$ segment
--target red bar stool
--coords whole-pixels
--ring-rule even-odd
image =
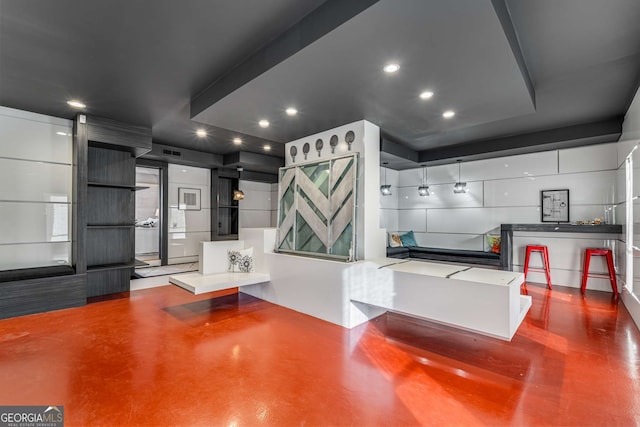
[[[549,258],[547,246],[543,245],[526,245],[526,252],[524,270],[525,280],[528,271],[544,272],[546,276],[548,288],[552,290],[552,286],[550,276]],[[529,268],[529,264],[530,256],[532,252],[541,252],[544,269]]]
[[[585,252],[584,264],[581,289],[582,293],[585,293],[588,277],[609,278],[611,283],[612,290],[617,297],[618,293],[616,275],[613,260],[612,250],[599,248],[587,248]],[[608,267],[608,275],[596,274],[589,274],[589,268],[591,256],[605,256]]]

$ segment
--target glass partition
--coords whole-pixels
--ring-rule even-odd
[[[640,299],[640,151],[636,147],[628,156],[625,163],[626,169],[626,202],[627,206],[626,217],[626,276],[625,285],[627,289]]]
[[[72,121],[8,108],[0,106],[0,270],[8,270],[72,264],[71,254],[72,198]]]
[[[279,169],[278,231],[277,250],[284,252],[290,252],[349,260],[353,260],[355,252],[356,185],[358,156],[353,155]]]

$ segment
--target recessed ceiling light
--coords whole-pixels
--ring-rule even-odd
[[[421,93],[419,95],[421,99],[429,99],[433,97],[434,93],[431,91],[425,91]]]
[[[268,120],[264,119],[263,119],[258,122],[258,123],[260,127],[265,128],[269,127],[270,124]]]
[[[67,136],[67,133],[59,131],[57,131],[56,134],[62,136]]]
[[[293,108],[294,107],[290,107],[285,110],[286,114],[290,116],[294,116],[297,115],[298,112],[297,109]]]
[[[395,63],[388,63],[390,64],[386,64],[383,69],[386,73],[393,73],[397,72],[400,68],[399,64]]]
[[[271,150],[271,146],[266,144],[263,147],[263,148],[265,151],[269,151]]]
[[[242,143],[242,139],[237,137],[235,138],[233,138],[233,143],[237,145],[240,145]]]
[[[197,129],[196,133],[198,137],[199,137],[203,138],[207,136],[207,131],[204,129]]]
[[[454,117],[455,116],[455,112],[452,110],[447,110],[441,115],[445,118],[449,119]]]
[[[86,108],[86,104],[83,103],[77,100],[70,100],[66,102],[68,105],[73,107],[75,108],[82,109]]]

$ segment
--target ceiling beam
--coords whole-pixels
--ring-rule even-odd
[[[247,170],[272,174],[277,174],[279,168],[284,166],[284,157],[277,157],[256,153],[241,151],[224,155],[223,162],[224,167],[241,167]]]
[[[242,171],[239,175],[239,179],[246,181],[251,181],[267,183],[272,184],[278,182],[278,174],[272,174],[259,172],[249,171]]]
[[[419,155],[419,162],[433,165],[451,163],[453,159],[476,160],[507,155],[512,155],[597,144],[617,141],[621,135],[624,116],[618,116],[607,120],[518,135],[509,136],[487,140],[476,141],[463,144],[421,151]]]
[[[161,144],[153,143],[151,151],[143,155],[141,158],[161,161],[198,167],[216,168],[223,165],[223,155],[209,153]]]
[[[382,136],[380,143],[380,151],[400,158],[414,162],[419,162],[419,153],[415,150],[408,147],[392,141],[385,136]]]
[[[190,105],[190,115],[192,119],[198,120],[198,115],[223,98],[306,47],[379,1],[379,0],[328,0],[288,30],[215,81],[202,91],[192,98]]]
[[[536,96],[534,86],[525,61],[518,38],[517,34],[513,25],[508,7],[505,2],[505,0],[492,0],[492,4],[512,51],[533,104],[534,110],[536,107]]]

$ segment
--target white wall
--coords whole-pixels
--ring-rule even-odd
[[[381,228],[385,229],[390,232],[396,231],[399,229],[398,216],[398,192],[399,172],[395,170],[382,167],[381,166],[379,179],[380,185],[386,184],[391,185],[391,195],[384,196],[380,195],[380,215],[379,219]]]
[[[548,189],[570,189],[570,221],[589,220],[611,214],[607,210],[614,202],[617,161],[616,144],[604,144],[579,148],[488,159],[461,164],[461,180],[466,181],[470,192],[463,194],[453,194],[453,186],[458,178],[457,164],[438,166],[427,168],[430,196],[420,197],[416,191],[422,180],[422,168],[399,171],[387,171],[387,179],[392,186],[393,196],[382,197],[381,207],[382,211],[381,225],[391,231],[414,231],[419,244],[423,246],[475,250],[485,250],[484,234],[498,232],[501,223],[540,223],[540,191]]]
[[[211,177],[209,169],[179,165],[169,164],[169,171],[168,182],[169,186],[168,201],[169,205],[168,226],[168,263],[173,264],[189,262],[194,262],[198,260],[198,253],[201,241],[211,241],[211,216],[210,187]],[[178,196],[179,188],[199,189],[201,197],[201,210],[184,210],[178,209]]]
[[[618,172],[617,143],[612,143],[461,163],[461,181],[467,181],[468,194],[453,194],[453,185],[458,179],[458,164],[452,164],[427,168],[429,189],[433,193],[427,197],[418,197],[417,188],[422,182],[422,168],[399,171],[387,171],[387,179],[392,186],[393,196],[381,197],[381,225],[391,231],[413,231],[420,246],[486,251],[486,233],[498,234],[501,223],[540,223],[540,190],[570,189],[570,221],[591,220],[599,216],[610,222],[614,222],[612,207],[616,201]],[[553,243],[555,250],[550,250],[553,283],[579,287],[580,280],[582,249],[585,245],[612,246],[611,236],[553,235],[555,236],[527,235],[514,237],[514,270],[521,271],[525,246],[541,238]],[[589,288],[610,290],[609,282],[590,279]],[[543,276],[537,277],[534,273],[527,278],[535,282],[544,282]]]
[[[271,220],[270,227],[277,227],[278,202],[278,183],[272,183],[271,186],[271,194],[270,198],[271,204]]]
[[[239,229],[244,228],[259,228],[272,226],[272,212],[277,201],[277,186],[274,203],[273,184],[241,180],[239,182],[239,189],[243,191],[245,195],[244,199],[239,201]]]
[[[72,121],[3,107],[0,108],[0,270],[56,265],[71,265],[71,215],[72,193]]]

